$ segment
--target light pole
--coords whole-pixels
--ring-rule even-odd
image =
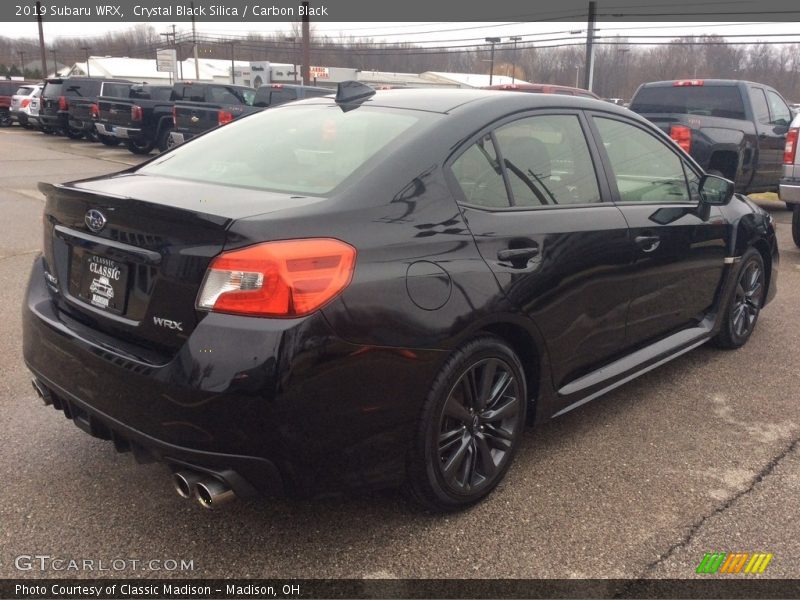
[[[575,87],[578,88],[579,86],[579,77],[580,67],[579,65],[575,65],[576,75],[576,80]]]
[[[516,83],[515,82],[516,63],[517,55],[517,42],[521,40],[521,36],[513,36],[508,39],[514,42],[513,54],[512,61],[512,84]]]
[[[235,85],[235,54],[234,56],[236,40],[230,40],[231,50],[231,83]]]
[[[495,44],[501,41],[501,37],[486,37],[485,41],[491,44],[490,69],[490,79],[489,84],[491,87],[493,80],[494,55],[495,53]]]
[[[625,93],[625,89],[627,84],[627,54],[630,50],[630,48],[618,48],[618,53],[621,53],[622,59],[622,73],[620,89],[618,90],[620,97],[624,97]]]
[[[85,51],[86,65],[86,71],[87,77],[91,77],[90,71],[89,58],[89,52],[92,48],[88,46],[82,46],[81,49]]]
[[[18,53],[20,57],[21,70],[21,74],[24,79],[25,76],[25,68],[24,55],[24,51],[18,49]]]
[[[53,56],[54,69],[54,73],[57,77],[58,73],[57,52],[56,48],[55,47],[49,50]]]
[[[292,36],[293,37],[285,37],[284,40],[292,43],[293,74],[293,79],[294,83],[297,83],[297,62],[296,57],[297,59],[296,52],[297,48],[296,41],[296,37]]]

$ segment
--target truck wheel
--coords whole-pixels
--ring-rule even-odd
[[[112,147],[120,145],[120,140],[115,137],[102,135],[98,134],[98,138],[101,143],[106,146]]]
[[[151,141],[142,141],[128,140],[126,143],[128,150],[133,153],[139,155],[146,155],[150,153],[153,149],[155,147],[155,143]]]
[[[67,137],[71,139],[75,140],[79,139],[83,137],[83,132],[77,129],[70,127],[68,127],[65,131]]]
[[[173,128],[169,127],[165,127],[159,134],[157,144],[159,151],[163,152],[169,149],[174,145],[170,141],[170,134]]]
[[[10,115],[9,111],[3,109],[0,113],[0,127],[10,127],[13,122]]]
[[[793,240],[796,246],[800,249],[800,204],[794,204],[793,207],[792,228],[792,232]]]

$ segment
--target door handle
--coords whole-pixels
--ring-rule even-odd
[[[660,244],[660,237],[655,235],[641,235],[634,238],[635,243],[645,252],[651,252],[657,249]]]
[[[527,266],[527,261],[539,254],[539,247],[526,247],[524,248],[499,250],[496,257],[503,262],[509,262],[516,266],[523,261],[525,262],[522,266]]]

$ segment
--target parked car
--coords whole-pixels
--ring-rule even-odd
[[[106,136],[99,134],[95,127],[99,116],[98,100],[100,96],[89,96],[83,97],[77,97],[70,100],[68,110],[68,122],[71,131],[82,133],[83,137],[91,141],[100,142],[108,146],[115,146],[119,144],[119,140],[113,136]],[[131,86],[136,85],[130,82],[114,81],[101,82],[99,94],[105,97],[124,98],[129,97]]]
[[[180,82],[172,86],[134,85],[130,87],[127,97],[99,97],[97,104],[98,117],[95,123],[97,134],[104,138],[124,142],[130,151],[135,154],[149,154],[157,145],[161,151],[167,148],[167,140],[173,124],[172,108],[175,100],[183,97],[183,90],[191,87]]]
[[[91,104],[110,87],[118,87],[117,84],[130,85],[134,83],[128,80],[78,77],[52,78],[46,80],[41,96],[39,119],[41,125],[73,139],[80,139],[88,129],[87,122],[91,123]],[[78,115],[73,112],[72,118],[70,123],[70,106],[72,102],[80,103],[84,112]]]
[[[27,85],[32,82],[10,80],[0,80],[0,127],[6,127],[12,125],[12,117],[11,113],[12,97],[22,85]]]
[[[222,84],[198,83],[192,85],[190,93],[181,100],[175,102],[173,109],[174,128],[170,133],[169,146],[177,145],[215,127],[228,123],[236,118],[261,110],[253,107],[256,90],[248,87]]]
[[[780,181],[779,196],[793,210],[792,225],[793,242],[800,248],[800,154],[797,150],[800,139],[800,113],[792,121],[787,137],[783,155],[783,176]]]
[[[403,486],[415,499],[437,510],[455,510],[480,501],[501,481],[521,443],[524,424],[559,416],[708,341],[726,349],[743,346],[754,331],[760,311],[775,295],[779,257],[772,218],[720,177],[708,175],[655,126],[628,110],[594,99],[540,94],[502,94],[479,90],[375,90],[350,81],[333,97],[287,103],[232,123],[124,172],[38,188],[46,195],[44,253],[34,261],[23,311],[23,354],[39,395],[89,432],[145,460],[161,460],[172,468],[177,492],[212,508],[240,494],[320,494],[348,487]],[[96,300],[89,289],[98,276],[108,279]]]
[[[737,190],[743,193],[777,191],[782,168],[781,158],[791,117],[789,106],[777,91],[766,85],[746,81],[690,79],[686,80],[651,82],[640,86],[632,99],[630,109],[642,115],[666,132],[707,171],[735,181]]]
[[[31,104],[33,100],[39,98],[43,86],[40,84],[27,84],[19,87],[11,98],[10,109],[10,115],[12,122],[16,122],[21,126],[25,128],[31,128],[29,121],[29,117],[31,113]]]
[[[558,85],[548,84],[515,83],[517,84],[498,84],[486,86],[482,89],[536,93],[555,94],[575,96],[599,99],[597,95],[590,91],[584,89]]]
[[[267,108],[278,105],[297,100],[328,95],[333,95],[336,91],[324,87],[288,84],[269,84],[260,86],[256,91],[256,94],[253,102],[253,106],[259,108]]]

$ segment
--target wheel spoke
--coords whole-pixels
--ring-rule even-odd
[[[476,436],[476,444],[483,476],[490,479],[497,469],[491,450],[484,435],[482,434]]]
[[[504,371],[491,392],[491,396],[486,405],[488,408],[492,408],[502,399],[510,385],[514,380],[510,373],[508,371]]]
[[[745,320],[745,311],[746,309],[744,303],[736,307],[733,319],[733,323],[734,329],[737,335],[741,336],[744,332]]]
[[[490,405],[491,399],[493,396],[493,385],[499,362],[493,359],[483,365],[481,376],[481,383],[479,395],[479,399],[483,403],[483,407]]]
[[[471,416],[465,406],[455,398],[452,393],[446,402],[444,412],[445,416],[451,417],[465,424],[471,424]]]
[[[467,432],[462,436],[460,447],[452,454],[443,467],[442,471],[448,480],[453,480],[458,472],[464,461],[468,451],[471,441],[471,437]]]
[[[445,452],[454,446],[461,438],[465,430],[464,426],[459,428],[444,432],[439,435],[439,450],[440,454]]]
[[[510,398],[504,403],[490,410],[484,411],[481,415],[481,422],[488,423],[505,419],[509,417],[517,414],[519,407],[518,399],[515,397]]]
[[[486,425],[484,428],[483,434],[489,444],[500,450],[507,451],[511,449],[512,443],[512,434],[502,428]]]

